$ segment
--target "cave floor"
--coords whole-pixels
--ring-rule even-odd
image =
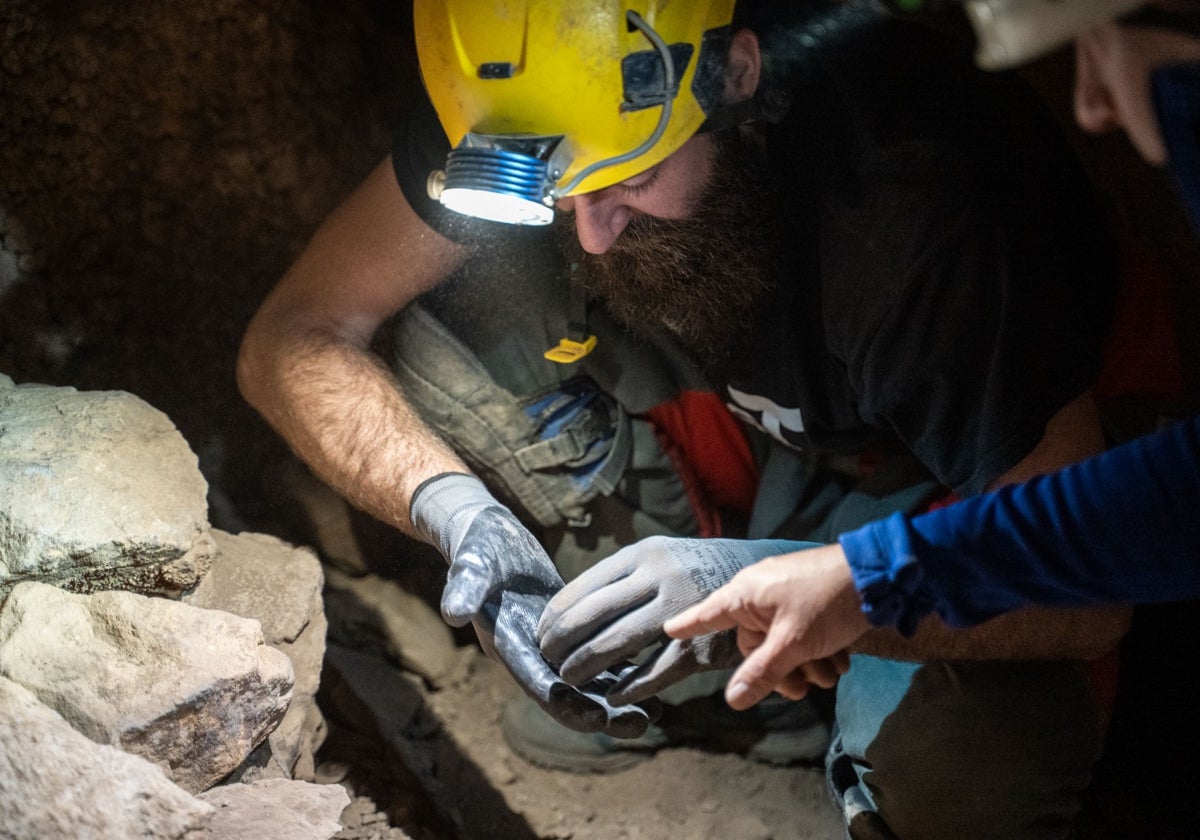
[[[500,838],[518,840],[642,840],[709,838],[824,840],[842,835],[841,823],[825,792],[823,772],[813,767],[772,767],[736,755],[711,753],[691,748],[663,749],[634,766],[615,773],[579,775],[532,766],[512,751],[501,736],[499,717],[504,704],[516,689],[507,673],[476,650],[464,647],[459,675],[453,684],[435,692],[381,655],[331,646],[326,705],[344,749],[346,732],[338,733],[336,721],[354,717],[361,744],[352,760],[363,759],[361,734],[371,728],[387,749],[374,765],[375,779],[360,781],[363,788],[376,784],[374,798],[413,838]],[[390,795],[377,786],[384,772],[394,776]]]

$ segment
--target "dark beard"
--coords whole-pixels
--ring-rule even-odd
[[[760,153],[739,137],[735,129],[717,140],[711,178],[688,219],[675,220],[639,215],[632,220],[607,252],[599,256],[584,252],[576,236],[573,215],[559,225],[563,247],[569,260],[577,263],[589,292],[603,300],[613,316],[641,336],[652,337],[665,329],[703,365],[712,369],[726,358],[737,338],[749,331],[756,308],[773,283],[777,244],[771,233],[770,195]]]

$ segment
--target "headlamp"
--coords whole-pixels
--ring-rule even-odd
[[[449,153],[445,170],[433,172],[428,191],[447,208],[466,215],[506,223],[536,225],[547,225],[553,220],[553,185],[562,173],[561,155],[554,152],[562,147],[561,138],[527,138],[483,135],[468,133],[458,147]]]
[[[432,173],[427,186],[430,195],[449,209],[466,215],[498,222],[531,225],[547,225],[553,221],[555,202],[572,191],[585,179],[600,169],[635,160],[654,146],[663,135],[670,120],[673,100],[677,93],[675,62],[671,50],[655,30],[635,11],[626,11],[628,25],[639,30],[653,45],[662,67],[662,89],[647,97],[648,104],[661,104],[660,116],[654,129],[636,148],[594,162],[582,169],[566,185],[558,186],[572,159],[569,143],[564,136],[499,135],[468,132],[448,156],[445,170]]]

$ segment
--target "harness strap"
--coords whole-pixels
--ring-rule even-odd
[[[493,478],[538,522],[546,527],[565,521],[579,524],[588,520],[583,506],[599,495],[612,493],[629,463],[632,444],[629,419],[617,401],[601,392],[590,380],[577,378],[564,381],[524,401],[498,385],[476,356],[420,303],[412,303],[396,319],[393,330],[393,371],[405,396],[427,424],[447,438],[482,478]]]

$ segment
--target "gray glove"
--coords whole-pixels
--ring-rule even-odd
[[[605,670],[617,667],[657,641],[666,643],[639,666],[625,669],[606,697],[612,703],[629,703],[648,698],[690,674],[736,665],[741,659],[734,630],[722,631],[686,640],[668,640],[661,628],[664,622],[684,609],[698,603],[746,567],[765,558],[817,545],[779,540],[746,540],[651,537],[626,547],[588,569],[553,597],[542,614],[536,630],[544,657],[559,666],[563,679],[574,685],[584,684]]]
[[[544,549],[510,511],[497,502],[477,477],[449,472],[428,480],[418,488],[411,502],[411,519],[419,535],[440,550],[451,564],[441,604],[443,618],[454,627],[472,622],[484,651],[507,668],[525,692],[562,725],[582,732],[602,731],[615,737],[638,737],[650,724],[650,713],[637,706],[612,707],[604,696],[616,677],[596,671],[595,678],[573,687],[562,681],[541,656],[536,642],[536,621],[552,595],[564,584]]]

